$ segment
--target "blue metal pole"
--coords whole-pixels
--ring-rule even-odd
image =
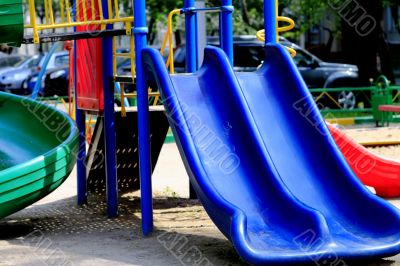
[[[185,24],[186,32],[185,30],[186,38],[186,71],[190,73],[195,72],[197,69],[197,57],[196,32],[196,16],[195,12],[187,12],[185,15]],[[187,9],[194,9],[195,7],[195,0],[185,0],[184,3],[184,7]]]
[[[198,29],[198,14],[196,11],[195,16],[195,48],[196,54],[195,52],[196,61],[196,65],[195,69],[197,70],[199,67],[199,50]]]
[[[86,119],[84,111],[78,108],[77,80],[76,61],[76,51],[77,46],[75,41],[74,48],[74,78],[75,98],[76,118],[76,122],[79,132],[79,148],[77,158],[77,201],[78,205],[82,205],[87,203],[87,189],[86,168],[85,160],[86,158],[86,128],[85,119]]]
[[[115,87],[116,93],[121,94],[121,87],[119,82],[115,82]],[[124,103],[125,107],[129,107],[130,105],[130,104],[127,98],[124,98]]]
[[[220,15],[220,21],[221,47],[225,52],[229,59],[231,63],[232,66],[233,64],[233,24],[232,13],[233,11],[232,0],[222,0],[222,11]]]
[[[141,195],[142,228],[143,235],[149,235],[153,229],[153,214],[152,191],[152,182],[151,178],[152,174],[151,162],[150,139],[149,118],[148,95],[145,74],[142,65],[142,49],[146,47],[148,29],[146,23],[146,9],[145,0],[133,0],[134,8],[134,27],[133,31],[135,36],[136,70],[136,82],[138,105],[138,125],[139,147],[139,160]]]
[[[75,93],[74,95],[75,99],[76,117],[76,121],[79,132],[79,146],[77,158],[77,204],[82,205],[87,203],[87,190],[86,167],[85,161],[86,157],[86,135],[85,112],[78,108],[77,80],[77,68],[76,70],[77,62],[77,43],[75,40],[74,45],[73,55],[74,65],[74,85]],[[73,1],[73,15],[75,18],[76,12],[76,1]],[[76,31],[76,27],[74,27],[74,31]]]
[[[276,35],[277,29],[277,11],[276,0],[264,0],[264,19],[265,39],[265,43],[277,43],[277,33]]]
[[[102,41],[103,71],[104,108],[104,121],[105,143],[105,155],[106,177],[107,208],[108,217],[116,217],[118,214],[118,187],[117,180],[116,157],[116,140],[115,125],[114,102],[113,70],[112,37],[104,37]],[[108,4],[107,0],[103,0],[102,3],[104,18],[108,19]],[[112,25],[107,25],[107,29],[112,29]]]
[[[45,88],[42,87],[42,80],[47,70],[47,67],[50,60],[52,56],[57,49],[60,45],[60,44],[61,43],[57,42],[52,45],[52,46],[45,57],[45,58],[42,65],[41,64],[41,69],[38,75],[33,91],[31,97],[34,100],[36,100],[40,91]]]

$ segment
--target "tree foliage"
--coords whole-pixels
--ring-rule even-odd
[[[326,15],[331,13],[334,24],[330,29],[336,36],[340,36],[341,32],[341,20],[337,13],[332,11],[328,3],[334,0],[279,0],[279,14],[290,17],[296,21],[296,28],[291,34],[297,36],[308,31],[313,27],[319,25]],[[263,0],[233,0],[233,4],[235,8],[233,15],[234,25],[234,34],[238,35],[249,34],[253,35],[258,30],[263,28],[264,19],[263,18]],[[168,13],[175,8],[181,8],[184,4],[184,0],[146,0],[148,22],[150,34],[150,41],[154,40],[156,32],[156,25],[160,22],[166,24]],[[207,21],[207,33],[214,36],[218,30],[218,20],[215,13],[206,15]],[[392,12],[394,20],[398,22],[397,8],[400,4],[400,0],[379,0],[385,8],[388,6],[393,7]],[[118,0],[123,4],[125,10],[132,10],[132,0]],[[221,0],[205,0],[206,6],[221,6]],[[44,17],[41,11],[43,4],[43,0],[37,0],[37,12]],[[183,31],[182,23],[177,23],[174,28]],[[335,0],[339,2],[344,0]],[[177,18],[175,22],[180,20]],[[398,28],[400,29],[400,23]]]
[[[146,2],[147,6],[149,23],[149,39],[151,43],[152,43],[155,38],[156,32],[155,33],[157,23],[160,22],[167,23],[167,19],[169,12],[173,10],[174,9],[179,8],[183,6],[183,0],[165,0],[161,1],[157,0],[147,0]]]

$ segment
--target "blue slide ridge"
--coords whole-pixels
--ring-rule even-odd
[[[162,58],[155,49],[143,50],[143,61],[148,77],[157,83],[163,98],[164,105],[182,157],[194,188],[209,216],[221,231],[233,244],[240,256],[248,262],[256,265],[292,263],[307,263],[317,260],[362,259],[391,256],[400,252],[400,214],[394,207],[370,193],[353,174],[336,146],[303,81],[287,52],[279,45],[268,45],[265,49],[266,56],[263,66],[255,73],[234,73],[224,52],[217,48],[206,48],[204,62],[200,70],[196,74],[168,75]]]

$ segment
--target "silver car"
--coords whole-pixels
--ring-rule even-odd
[[[45,55],[35,55],[19,65],[15,67],[6,68],[0,70],[0,90],[18,94],[25,94],[30,92],[26,90],[26,83],[29,77],[33,75],[38,73],[43,65],[45,60]],[[47,70],[53,69],[58,67],[63,66],[69,62],[69,52],[64,51],[53,53],[49,61],[47,66]]]
[[[41,55],[35,55],[26,59],[18,63],[12,67],[7,67],[0,69],[0,90],[10,92],[18,93],[22,92],[22,86],[24,81],[31,75],[35,68],[37,68],[42,57]]]

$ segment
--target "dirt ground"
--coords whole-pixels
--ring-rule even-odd
[[[135,193],[123,196],[120,201],[119,218],[111,219],[106,218],[105,198],[90,197],[88,206],[76,207],[76,172],[72,173],[70,177],[58,190],[33,206],[0,221],[0,266],[7,265],[149,265],[196,265],[223,265],[247,265],[239,257],[231,245],[210,220],[198,201],[188,199],[188,179],[175,144],[166,144],[163,148],[154,176],[153,186],[155,198],[154,203],[154,215],[155,231],[150,237],[143,237],[141,233],[140,218],[140,200]],[[400,161],[400,146],[371,149],[375,152]],[[361,266],[384,265],[400,265],[400,255],[385,260],[357,263]],[[389,132],[400,132],[400,129],[391,128]],[[400,200],[392,200],[393,204],[400,205]],[[369,134],[367,130],[363,134]]]
[[[384,127],[380,128],[372,127],[356,128],[346,129],[346,133],[351,137],[355,139],[360,143],[364,145],[374,146],[375,144],[384,143],[382,144],[400,145],[400,124],[396,124],[390,127]]]

